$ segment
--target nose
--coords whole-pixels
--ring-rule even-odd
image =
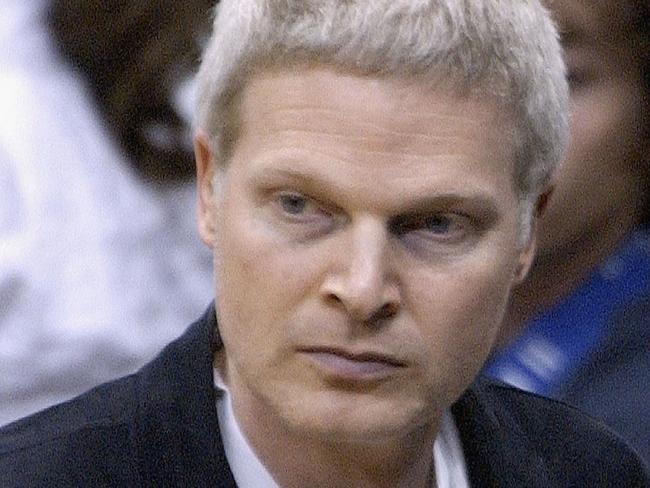
[[[374,323],[396,315],[400,306],[400,295],[399,288],[390,263],[390,243],[387,229],[379,222],[368,220],[357,223],[351,228],[338,254],[334,259],[335,264],[323,282],[321,289],[322,296],[329,302],[338,304],[343,307],[355,322]]]

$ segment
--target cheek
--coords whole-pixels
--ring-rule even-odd
[[[426,355],[436,361],[430,365],[460,379],[457,386],[462,390],[465,386],[465,381],[470,381],[489,353],[502,320],[513,281],[514,265],[493,256],[489,259],[483,258],[462,266],[456,266],[454,271],[420,276],[418,280],[421,285],[418,290],[412,290],[414,318],[419,325],[422,344],[426,345]]]
[[[241,342],[263,346],[275,337],[279,343],[291,324],[291,320],[305,297],[314,286],[318,260],[311,258],[307,252],[300,252],[281,242],[250,218],[229,218],[224,220],[217,243],[216,276],[220,291],[218,295],[220,327],[224,334]],[[233,331],[233,324],[237,324],[237,329]]]

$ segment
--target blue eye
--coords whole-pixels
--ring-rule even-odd
[[[308,204],[307,199],[297,194],[281,194],[279,197],[279,202],[283,210],[287,213],[293,215],[298,215],[302,214],[305,210]]]
[[[432,248],[440,249],[440,246],[449,246],[461,244],[471,237],[473,228],[468,217],[455,213],[442,213],[437,213],[401,216],[394,219],[390,224],[392,232],[408,245],[419,249]]]
[[[405,216],[396,218],[391,224],[394,232],[401,235],[416,232],[423,232],[438,235],[448,234],[454,232],[459,224],[458,220],[449,215],[439,214],[433,214],[429,215],[423,215]]]
[[[443,234],[448,233],[451,229],[452,225],[451,218],[444,216],[428,216],[421,221],[421,226],[422,230],[433,233],[438,234]]]
[[[336,223],[336,218],[330,213],[316,200],[299,192],[291,191],[279,191],[274,194],[269,208],[272,212],[273,221],[284,234],[294,239],[309,239],[319,237],[331,230]]]

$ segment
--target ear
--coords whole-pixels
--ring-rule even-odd
[[[209,247],[214,249],[216,233],[216,198],[214,190],[215,163],[214,159],[207,135],[203,130],[199,129],[196,133],[193,140],[196,165],[198,202],[197,203],[198,228],[201,239]]]
[[[515,283],[520,283],[525,279],[534,261],[536,254],[536,249],[539,221],[544,214],[551,196],[554,190],[552,185],[538,196],[535,205],[531,219],[529,236],[520,253],[519,260],[515,275]]]

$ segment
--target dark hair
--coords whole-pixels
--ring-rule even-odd
[[[194,167],[187,125],[176,112],[169,98],[179,82],[197,69],[201,39],[207,36],[214,0],[64,0],[52,0],[49,12],[49,27],[63,55],[87,80],[108,126],[141,175],[150,181],[159,182],[184,179],[193,174]],[[164,137],[152,137],[152,131]]]

